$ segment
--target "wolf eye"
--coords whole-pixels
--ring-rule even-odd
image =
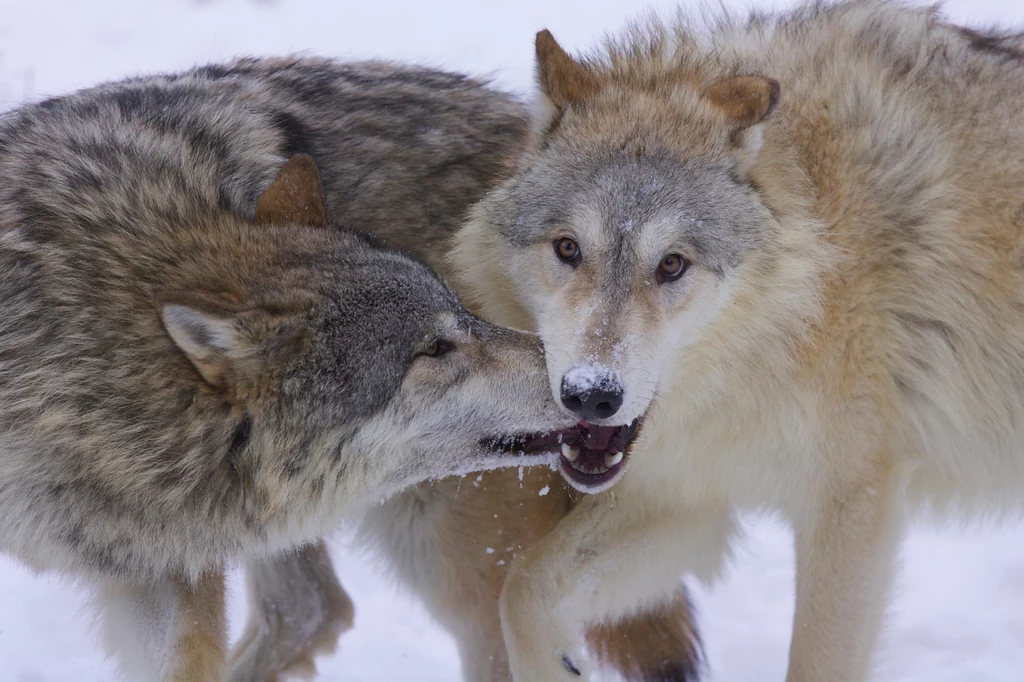
[[[421,351],[416,354],[416,356],[423,356],[435,358],[440,358],[456,349],[455,343],[446,339],[439,338],[435,338]]]
[[[576,241],[568,237],[563,237],[554,241],[554,249],[559,259],[575,268],[579,264],[581,256],[580,250]]]
[[[656,274],[656,278],[659,284],[679,279],[685,272],[688,268],[690,264],[684,257],[678,254],[673,253],[664,256],[659,264]]]

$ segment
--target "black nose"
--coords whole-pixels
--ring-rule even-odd
[[[592,383],[573,382],[567,374],[563,379],[561,390],[561,399],[564,406],[586,420],[606,419],[616,414],[623,402],[623,390],[617,381],[607,379]]]

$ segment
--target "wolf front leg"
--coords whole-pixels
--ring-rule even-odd
[[[638,490],[627,490],[624,480],[615,490],[582,500],[556,529],[518,559],[506,580],[500,602],[502,627],[515,682],[562,682],[591,679],[594,663],[584,656],[583,636],[584,624],[605,622],[636,611],[652,603],[662,602],[678,588],[681,574],[688,569],[707,579],[720,573],[734,528],[732,515],[726,507],[691,510],[656,503]]]
[[[334,652],[339,636],[352,627],[354,619],[353,603],[337,579],[328,551],[322,540],[298,551],[285,553],[245,567],[249,598],[249,616],[242,636],[231,655],[230,682],[276,682],[282,674],[311,675],[315,670],[314,655]]]
[[[103,611],[105,634],[108,646],[128,679],[140,682],[223,682],[226,671],[225,659],[226,643],[224,584],[223,572],[217,571],[203,575],[194,583],[183,580],[168,580],[156,583],[109,581],[102,585],[97,598]]]
[[[794,524],[797,565],[796,603],[787,682],[862,682],[867,679],[892,582],[902,525],[892,481],[876,480],[842,487],[844,492],[817,506],[817,513],[805,515],[806,521]]]

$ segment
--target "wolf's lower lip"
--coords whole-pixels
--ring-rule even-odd
[[[576,488],[584,492],[596,491],[605,488],[623,473],[629,456],[629,445],[638,428],[639,420],[634,420],[631,424],[612,427],[606,426],[597,426],[581,421],[576,428],[576,439],[561,446],[560,469],[566,480]]]
[[[591,456],[586,456],[582,454],[574,461],[570,461],[563,456],[559,458],[560,470],[563,476],[573,487],[582,492],[597,492],[616,480],[623,473],[625,465],[628,459],[628,455],[624,453],[619,461],[611,466],[607,466],[605,456],[601,454],[601,459]]]

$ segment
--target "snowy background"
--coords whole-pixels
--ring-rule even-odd
[[[645,9],[667,11],[678,3],[668,0],[363,0],[0,0],[0,108],[127,75],[174,70],[244,54],[262,55],[303,52],[349,58],[387,57],[493,76],[500,86],[526,93],[531,86],[533,33],[547,26],[568,50],[583,50]],[[915,530],[906,546],[902,572],[877,679],[907,682],[1024,682],[1024,525]],[[711,590],[695,589],[714,681],[728,682],[783,681],[793,604],[792,548],[789,534],[771,521],[752,519],[749,537],[727,578]],[[397,592],[370,558],[349,545],[342,534],[335,545],[336,565],[357,607],[356,628],[344,637],[339,654],[320,663],[321,680],[341,682],[455,682],[460,680],[458,660],[450,637],[431,622],[413,598]],[[13,561],[0,557],[0,682],[95,682],[116,679],[112,665],[101,655],[85,591],[56,576],[34,576]],[[952,0],[945,5],[948,16],[973,25],[1024,25],[1024,0]],[[244,615],[243,585],[234,575],[230,608],[235,633]],[[780,7],[791,3],[762,1],[734,6]]]

